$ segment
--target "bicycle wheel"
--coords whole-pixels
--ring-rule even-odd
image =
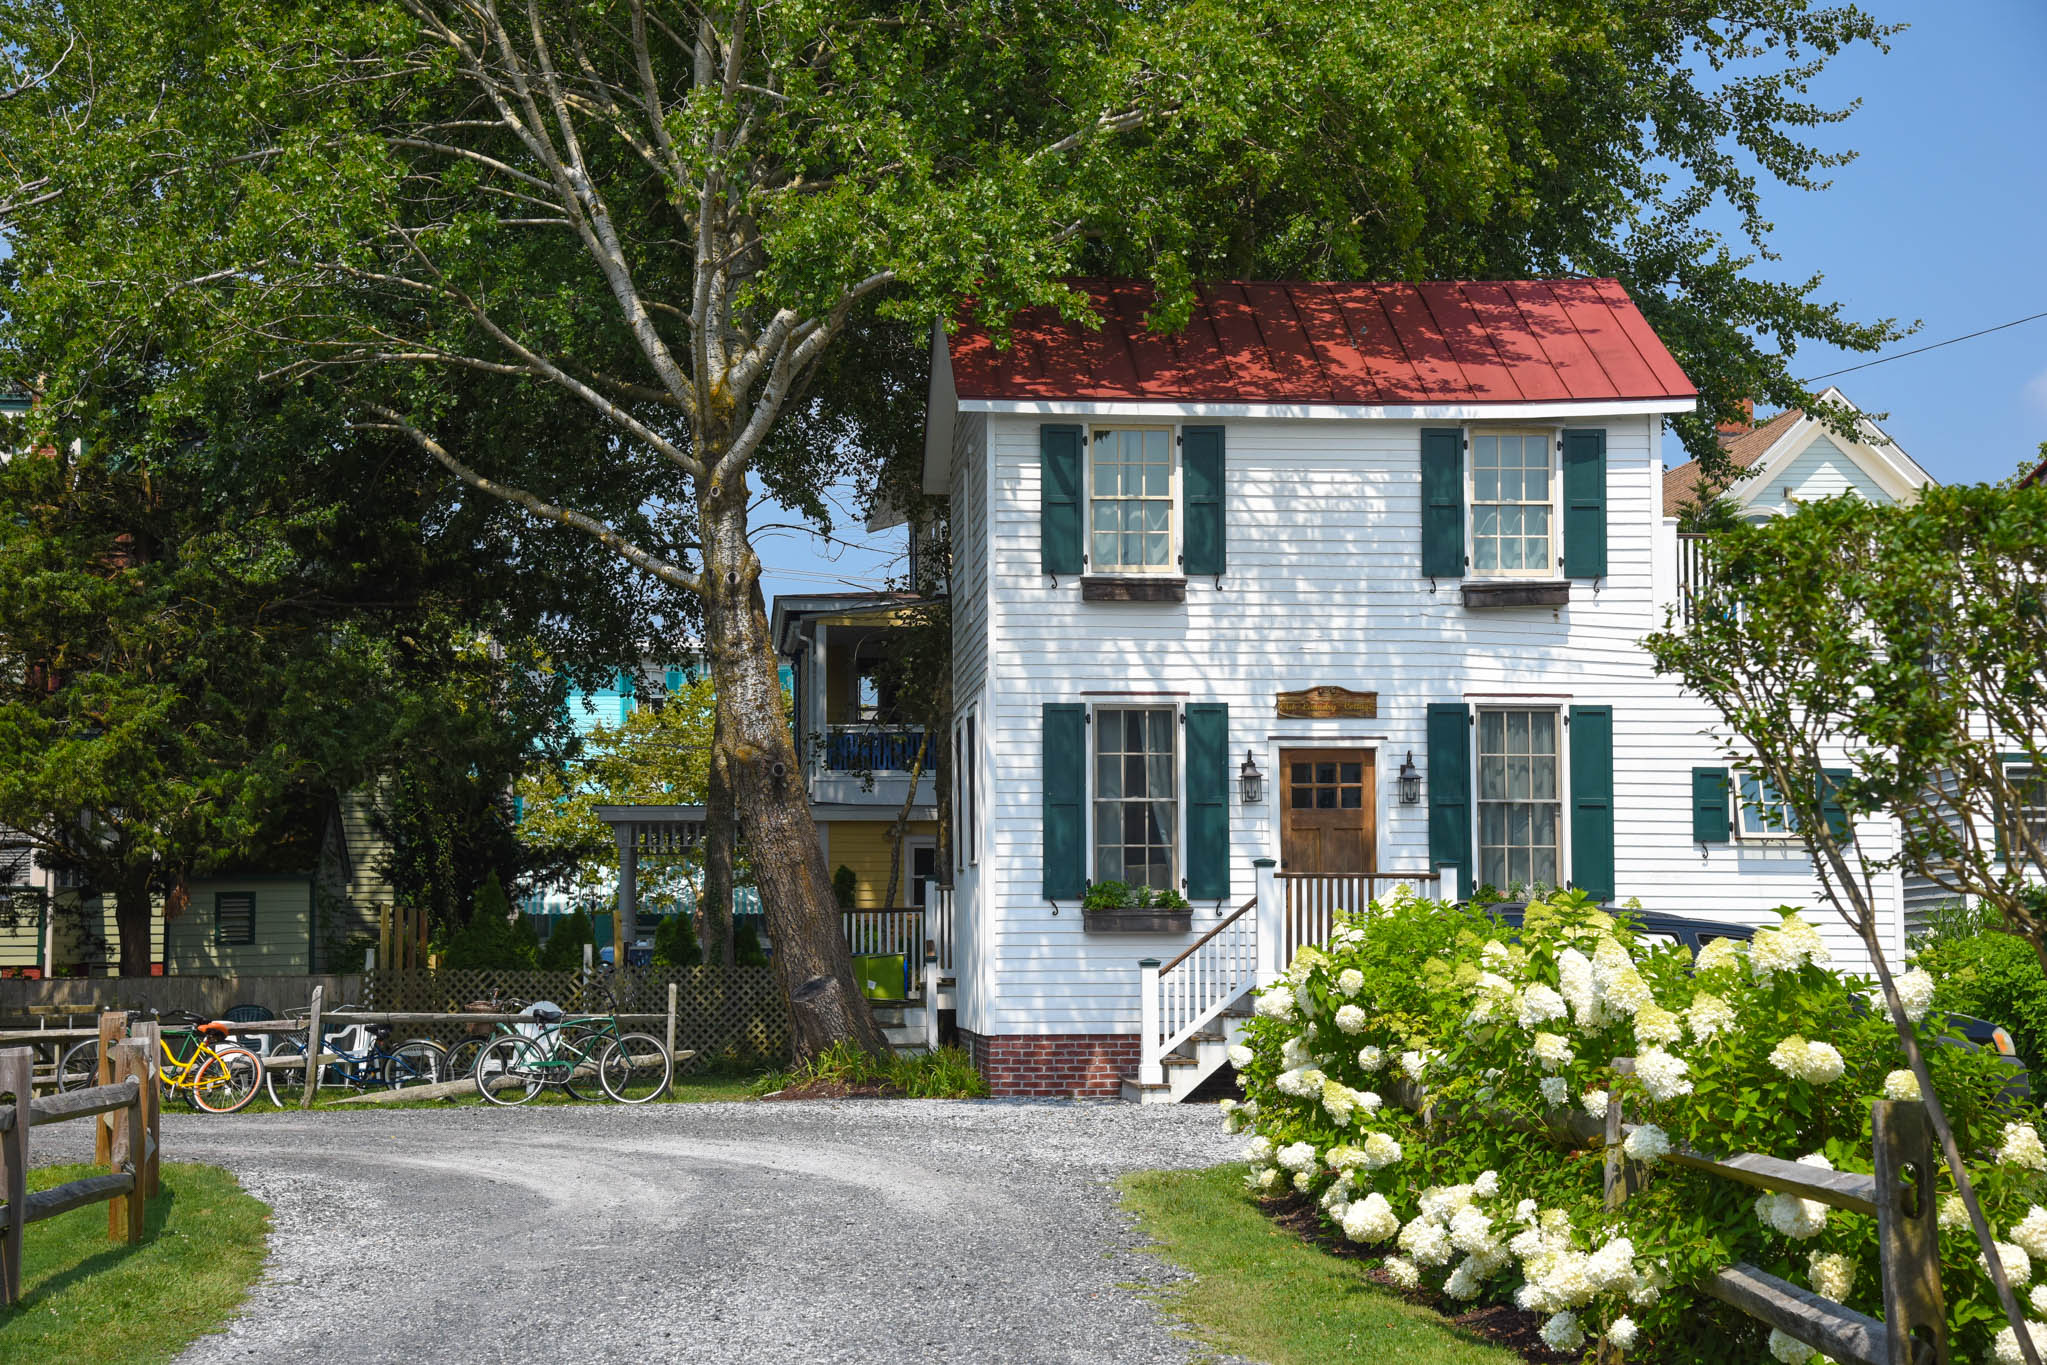
[[[88,1088],[98,1084],[98,1040],[86,1040],[71,1047],[63,1053],[58,1063],[57,1080],[59,1091],[67,1091]]]
[[[609,1035],[589,1026],[566,1026],[555,1031],[550,1037],[551,1057],[561,1064],[550,1079],[557,1081],[564,1092],[573,1099],[591,1101],[605,1098],[600,1076],[601,1059],[609,1041]]]
[[[508,1036],[492,1040],[478,1056],[474,1072],[477,1089],[487,1102],[509,1107],[525,1103],[538,1095],[549,1077],[544,1055],[536,1044],[524,1037]]]
[[[611,1042],[601,1056],[600,1077],[604,1090],[614,1101],[627,1104],[645,1103],[658,1098],[668,1090],[672,1076],[672,1062],[662,1042],[644,1034],[628,1034]]]
[[[245,1107],[254,1099],[264,1080],[264,1068],[261,1058],[249,1050],[232,1045],[214,1049],[213,1054],[200,1060],[191,1077],[191,1097],[198,1107],[210,1113],[220,1114],[233,1113]]]
[[[443,1051],[438,1045],[428,1040],[414,1039],[399,1045],[382,1063],[382,1082],[391,1089],[403,1089],[431,1084],[446,1078],[443,1072]]]
[[[305,1055],[304,1045],[299,1039],[285,1039],[274,1044],[271,1050],[270,1061],[264,1068],[264,1084],[270,1100],[282,1108],[296,1107],[303,1095],[305,1073],[300,1061]],[[335,1074],[336,1069],[332,1063],[323,1068],[316,1082],[318,1088],[335,1088],[338,1083]]]
[[[468,1035],[447,1049],[442,1062],[441,1075],[442,1080],[468,1079],[473,1076],[476,1060],[487,1042],[487,1038]]]

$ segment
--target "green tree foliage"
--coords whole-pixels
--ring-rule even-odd
[[[843,1036],[887,1047],[856,993],[780,707],[749,512],[755,487],[820,518],[827,482],[915,432],[917,332],[971,304],[998,326],[1023,305],[1085,306],[1064,279],[1087,272],[1150,275],[1162,285],[1161,326],[1184,318],[1193,278],[1215,274],[1395,277],[1611,273],[1629,287],[1706,394],[1685,438],[1712,460],[1710,425],[1746,399],[1805,401],[1784,362],[1802,338],[1867,349],[1897,329],[1847,322],[1810,281],[1774,285],[1751,272],[1766,240],[1761,184],[1810,188],[1839,159],[1808,140],[1843,115],[1809,102],[1805,84],[1844,45],[1881,42],[1887,30],[1856,9],[1797,0],[1589,0],[1561,8],[1538,0],[1166,0],[1157,4],[682,5],[651,0],[532,4],[521,14],[449,0],[230,1],[137,8],[110,0],[0,0],[17,97],[0,102],[0,200],[14,248],[4,343],[37,352],[53,415],[82,422],[94,409],[107,336],[158,341],[156,430],[251,383],[294,384],[357,428],[391,433],[471,489],[578,532],[694,600],[718,684],[720,780],[747,826],[800,1058]],[[1728,206],[1740,224],[1730,241],[1709,225]],[[547,422],[583,437],[531,439]]]
[[[1953,1132],[1933,1091],[1880,946],[1878,877],[1898,867],[1993,907],[2047,965],[2047,839],[2025,810],[2038,804],[2032,781],[2017,774],[2047,771],[2047,488],[1929,487],[1912,506],[1874,506],[1849,496],[1811,504],[1760,526],[1734,525],[1710,538],[1689,621],[1647,641],[1658,667],[1710,702],[1727,722],[1722,743],[1729,763],[1763,778],[1784,799],[1827,893],[1871,956],[1952,1169],[1963,1167]],[[1894,856],[1871,857],[1851,834],[1854,817],[1875,812],[1894,816],[1900,838]],[[2020,1314],[1965,1175],[1961,1185],[2007,1315]]]
[[[495,969],[524,969],[536,967],[540,948],[535,932],[524,916],[514,915],[503,889],[494,872],[488,875],[476,895],[466,922],[448,937],[441,951],[441,965],[450,968]]]
[[[571,971],[581,968],[583,961],[582,950],[585,945],[594,945],[594,933],[590,915],[579,907],[557,920],[550,935],[540,947],[537,966],[546,971]]]
[[[768,957],[758,931],[760,921],[758,916],[735,916],[733,923],[733,934],[736,964],[740,966],[757,967],[768,965]]]
[[[521,809],[517,835],[531,858],[563,869],[576,891],[609,890],[618,872],[617,844],[610,828],[597,816],[596,807],[607,804],[701,805],[706,801],[716,690],[707,675],[633,708],[618,726],[595,726],[560,762],[532,765],[516,786]],[[689,857],[643,857],[638,865],[641,899],[695,899],[703,878],[697,854]]]
[[[653,936],[652,961],[657,968],[686,968],[700,965],[701,957],[690,914],[686,912],[677,912],[660,919]]]

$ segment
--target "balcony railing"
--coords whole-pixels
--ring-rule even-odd
[[[1677,538],[1678,562],[1678,603],[1681,623],[1687,625],[1694,621],[1696,614],[1694,604],[1697,595],[1705,589],[1709,581],[1709,572],[1704,550],[1708,535],[1693,533],[1680,533]]]
[[[823,767],[826,772],[849,773],[907,773],[912,769],[923,741],[922,727],[893,727],[859,724],[831,726],[822,738]],[[923,766],[927,773],[935,766],[933,754],[925,754]]]

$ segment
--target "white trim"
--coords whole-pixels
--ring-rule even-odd
[[[1159,576],[1184,576],[1182,481],[1180,431],[1176,424],[1156,422],[1148,423],[1090,423],[1085,431],[1084,442],[1081,505],[1083,513],[1084,573],[1114,577]],[[1168,558],[1163,565],[1119,565],[1104,567],[1095,564],[1092,553],[1094,546],[1095,463],[1098,433],[1126,432],[1163,432],[1168,437],[1167,460],[1169,490],[1165,500],[1169,503]],[[1129,496],[1118,494],[1104,501],[1151,501],[1150,495]]]
[[[1563,556],[1562,532],[1564,516],[1561,461],[1561,425],[1499,425],[1488,423],[1465,426],[1463,460],[1464,537],[1467,554],[1462,581],[1477,584],[1525,584],[1531,582],[1562,582]],[[1549,492],[1546,560],[1540,567],[1515,571],[1498,568],[1485,572],[1476,565],[1477,552],[1476,442],[1485,436],[1542,438],[1547,461],[1545,479]],[[1507,503],[1494,500],[1487,506],[1543,506],[1536,502]]]
[[[1241,418],[1246,419],[1381,420],[1448,422],[1528,421],[1537,418],[1688,413],[1696,408],[1695,398],[1620,399],[1569,402],[1372,405],[1309,403],[1231,403],[1129,400],[1098,401],[961,398],[957,401],[955,411],[993,414],[1123,418],[1163,422],[1175,419]]]

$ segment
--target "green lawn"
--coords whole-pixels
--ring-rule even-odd
[[[1365,1278],[1363,1262],[1326,1255],[1265,1218],[1243,1186],[1244,1166],[1235,1165],[1199,1171],[1147,1172],[1124,1179],[1125,1200],[1165,1258],[1196,1277],[1165,1292],[1166,1306],[1208,1345],[1273,1365],[1322,1365],[1339,1360],[1365,1365],[1519,1365],[1519,1354],[1489,1345]]]
[[[0,1310],[0,1360],[78,1365],[148,1365],[173,1359],[195,1338],[220,1328],[235,1313],[262,1266],[269,1215],[268,1207],[244,1192],[229,1173],[211,1166],[179,1163],[161,1167],[161,1194],[148,1205],[145,1241],[136,1247],[107,1240],[108,1206],[95,1203],[25,1229],[23,1299],[17,1306]],[[29,1188],[41,1189],[105,1171],[89,1166],[56,1166],[30,1170]]]

